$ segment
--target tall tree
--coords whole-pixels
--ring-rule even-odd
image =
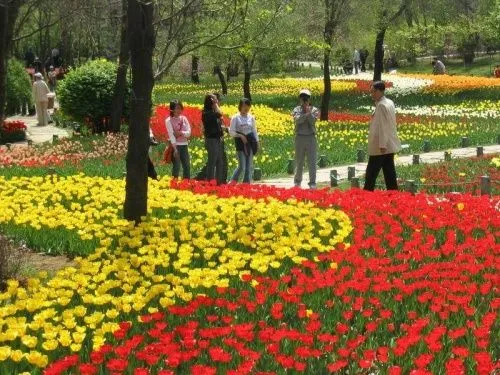
[[[12,43],[14,28],[19,12],[20,7],[24,4],[25,0],[0,0],[0,125],[2,125],[5,117],[6,97],[6,86],[7,64],[8,56],[9,56]]]
[[[115,132],[119,132],[121,127],[121,120],[123,112],[124,101],[127,88],[127,74],[129,62],[129,44],[127,10],[127,6],[128,0],[122,0],[122,19],[121,26],[120,47],[119,60],[112,104],[111,113],[111,129]]]
[[[153,19],[154,9],[152,0],[128,0],[128,22],[132,79],[132,86],[128,150],[126,161],[127,172],[126,181],[126,195],[124,207],[124,215],[126,219],[139,223],[147,213],[148,179],[147,169],[149,142],[149,125],[152,103],[152,91],[154,83],[153,68],[153,53],[155,45],[155,34],[153,26]]]
[[[328,120],[329,106],[331,95],[331,81],[330,70],[331,54],[336,34],[337,29],[347,10],[348,0],[324,0],[325,20],[325,25],[323,35],[324,46],[323,67],[323,72],[324,90],[321,105],[321,120],[325,121]]]
[[[391,14],[388,5],[384,4],[386,0],[382,0],[381,7],[379,11],[379,15],[375,45],[374,60],[374,73],[373,80],[377,81],[381,80],[382,76],[383,69],[384,49],[384,41],[386,32],[389,26],[397,20],[405,11],[411,0],[401,0],[399,7],[397,11]]]

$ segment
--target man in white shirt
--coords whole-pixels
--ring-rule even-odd
[[[32,91],[35,104],[37,117],[38,121],[38,126],[44,126],[48,125],[49,120],[48,109],[48,97],[47,95],[50,91],[47,85],[43,80],[43,76],[41,73],[37,73],[33,76],[35,77],[35,81],[33,85]]]
[[[395,107],[393,102],[385,97],[385,84],[381,81],[377,81],[372,84],[371,93],[372,98],[376,104],[376,108],[370,123],[368,142],[369,161],[367,165],[364,189],[372,192],[375,188],[376,180],[382,168],[387,190],[398,190],[397,179],[394,160],[395,153],[399,152],[401,148],[401,143],[397,134],[397,128]]]

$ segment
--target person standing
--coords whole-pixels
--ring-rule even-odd
[[[205,145],[208,155],[206,176],[206,180],[210,181],[215,179],[219,185],[227,182],[226,178],[224,178],[224,156],[225,152],[224,143],[224,139],[222,113],[219,107],[219,102],[216,95],[212,94],[208,94],[205,98],[204,103],[204,108],[202,114],[202,119],[204,131]]]
[[[358,50],[356,48],[353,55],[354,73],[357,75],[359,72],[361,58],[360,60],[360,54]]]
[[[363,47],[360,51],[361,70],[361,72],[366,72],[366,62],[369,55],[369,52],[366,47]]]
[[[372,192],[375,188],[376,181],[381,169],[383,170],[384,177],[387,190],[398,190],[397,178],[394,160],[395,154],[401,150],[401,143],[397,134],[397,126],[394,102],[385,97],[385,83],[381,81],[377,81],[372,84],[371,92],[371,96],[375,103],[376,107],[371,119],[368,140],[368,146],[369,160],[367,165],[364,189]]]
[[[170,141],[174,149],[173,166],[173,177],[178,179],[180,172],[180,168],[182,164],[183,176],[184,179],[190,179],[190,158],[188,148],[188,142],[191,135],[191,128],[189,122],[186,117],[182,115],[183,110],[183,106],[181,102],[177,100],[170,101],[170,117],[166,119],[166,126]]]
[[[55,92],[56,88],[57,80],[57,75],[54,69],[54,66],[51,65],[49,68],[47,75],[49,88],[51,92]]]
[[[36,111],[38,122],[38,126],[45,126],[49,123],[48,106],[48,97],[47,95],[50,91],[47,85],[43,80],[43,76],[41,73],[37,73],[33,76],[35,77],[35,81],[32,88],[33,98],[35,103]]]
[[[433,74],[436,75],[442,75],[446,74],[446,68],[443,62],[436,58],[435,57],[432,61],[433,69]]]
[[[294,180],[295,187],[300,187],[302,182],[304,162],[307,155],[309,170],[309,186],[312,190],[316,188],[317,145],[316,132],[316,122],[319,116],[319,110],[311,105],[311,92],[306,89],[302,89],[299,94],[300,105],[295,108],[292,114],[295,124],[295,150],[296,172]]]
[[[250,183],[252,178],[253,170],[253,159],[259,148],[259,139],[256,124],[255,117],[250,114],[251,102],[249,99],[245,98],[239,102],[239,113],[232,117],[229,133],[235,140],[236,149],[238,160],[238,167],[234,172],[231,179],[232,182],[238,182],[240,176],[242,172],[244,173],[243,183]]]

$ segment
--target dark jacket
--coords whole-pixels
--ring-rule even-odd
[[[212,111],[204,111],[202,114],[202,120],[204,128],[204,134],[205,138],[220,138],[223,136],[222,121],[222,114]]]
[[[251,148],[253,155],[256,155],[258,151],[258,143],[256,138],[254,134],[250,133],[246,135],[247,141],[248,142],[246,146]],[[235,142],[236,150],[239,151],[245,151],[245,145],[241,139],[239,138],[235,138]]]

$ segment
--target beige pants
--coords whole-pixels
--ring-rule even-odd
[[[42,102],[37,102],[35,103],[36,111],[38,122],[38,126],[44,126],[48,125],[49,120],[49,116],[47,106],[48,108],[48,104],[47,100]]]

